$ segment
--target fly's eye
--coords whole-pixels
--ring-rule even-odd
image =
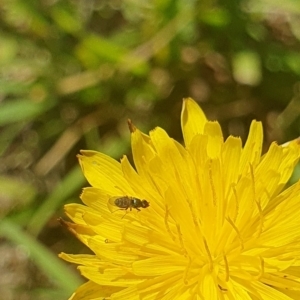
[[[150,205],[148,201],[144,200],[142,202],[142,207],[145,208],[146,208]]]

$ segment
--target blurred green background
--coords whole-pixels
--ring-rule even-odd
[[[161,126],[173,137],[181,141],[180,118],[182,98],[190,96],[199,102],[209,119],[220,121],[225,136],[231,134],[240,136],[245,140],[250,123],[254,118],[264,122],[265,148],[274,140],[282,143],[300,136],[300,1],[294,0],[203,1],[169,0],[144,1],[132,0],[72,0],[31,0],[0,0],[0,217],[0,299],[10,300],[53,299],[66,299],[83,279],[78,276],[74,266],[65,263],[56,257],[59,252],[80,253],[89,252],[71,234],[61,227],[57,219],[64,216],[63,207],[64,203],[79,202],[80,189],[87,184],[78,166],[76,155],[80,149],[95,149],[119,159],[124,154],[130,155],[130,136],[126,122],[130,117],[134,124],[146,132],[156,126]],[[298,168],[292,180],[299,178]]]

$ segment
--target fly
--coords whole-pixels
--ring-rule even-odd
[[[136,209],[138,211],[142,210],[140,209],[149,207],[150,203],[146,200],[142,200],[138,198],[134,197],[127,196],[123,196],[121,197],[114,197],[109,199],[109,203],[117,207],[121,210],[126,210],[126,212],[129,208],[130,212],[132,209]]]

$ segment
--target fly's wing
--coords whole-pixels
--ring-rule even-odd
[[[109,199],[107,203],[107,206],[110,212],[114,212],[119,209],[117,205],[116,207],[115,201],[118,199],[124,197],[122,196],[116,196],[109,198]]]

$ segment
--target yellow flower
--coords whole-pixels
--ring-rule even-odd
[[[84,205],[75,204],[65,205],[66,214],[74,223],[64,223],[94,253],[90,255],[77,255],[59,254],[63,259],[79,265],[80,273],[89,280],[75,292],[70,299],[133,299],[166,299],[243,300],[252,299],[275,300],[300,299],[300,182],[284,190],[285,185],[291,175],[300,155],[299,141],[295,140],[283,146],[272,143],[267,153],[262,156],[263,129],[260,122],[252,121],[247,141],[243,148],[241,138],[230,136],[224,141],[219,123],[207,121],[203,112],[191,98],[184,100],[181,118],[185,147],[175,141],[161,128],[156,128],[146,136],[130,123],[134,168],[124,155],[120,163],[105,155],[94,151],[82,151],[79,160],[84,174],[92,187],[85,188],[81,196]],[[124,196],[129,202],[110,202]],[[146,200],[150,207],[141,207],[139,200]],[[117,204],[113,211],[108,203]]]

